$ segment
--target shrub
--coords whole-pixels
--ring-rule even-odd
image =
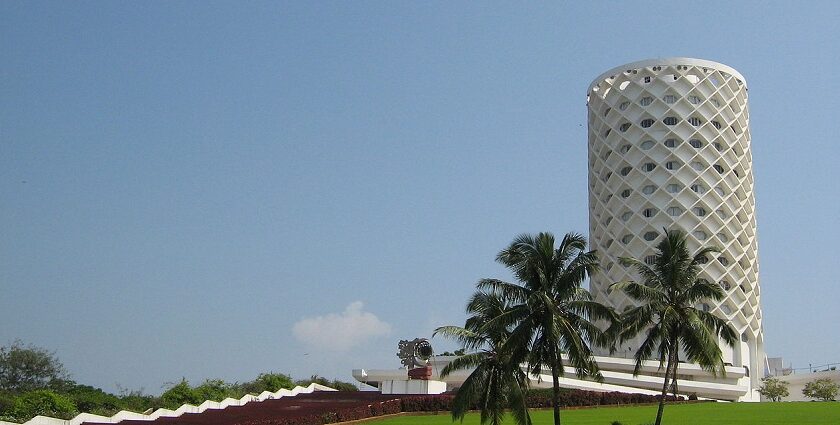
[[[840,389],[840,385],[827,378],[823,378],[807,383],[802,391],[803,395],[809,398],[818,399],[824,401],[831,401],[835,399]]]
[[[9,411],[10,411],[14,404],[15,396],[10,393],[6,392],[0,391],[0,416],[5,415]]]
[[[237,388],[232,384],[230,384],[220,379],[206,379],[203,383],[192,390],[201,402],[205,400],[217,401],[221,401],[229,397],[237,398],[241,397]]]
[[[204,401],[190,386],[186,379],[182,378],[180,382],[172,386],[160,396],[160,400],[164,407],[170,409],[176,409],[184,404],[189,404],[198,405]]]
[[[376,402],[366,406],[349,407],[330,412],[306,414],[300,416],[287,418],[279,418],[253,421],[240,423],[240,425],[320,425],[341,422],[359,420],[382,415],[389,414],[399,413],[401,404],[399,400],[391,400],[383,402]]]
[[[422,412],[445,411],[451,410],[452,406],[452,399],[455,397],[451,395],[431,395],[427,396],[415,396],[403,398],[400,400],[401,404],[401,411],[406,412]]]
[[[15,398],[12,407],[7,415],[21,422],[27,421],[32,418],[39,415],[48,416],[65,419],[71,419],[77,412],[76,407],[70,399],[62,395],[56,393],[50,390],[35,390],[23,394]]]
[[[143,412],[149,409],[153,409],[161,406],[161,402],[159,398],[148,394],[144,394],[142,389],[138,390],[131,390],[121,389],[119,395],[120,404],[118,410],[126,410],[134,412]]]
[[[658,402],[660,396],[647,395],[634,393],[612,392],[600,392],[581,390],[574,390],[566,389],[560,393],[560,405],[564,407],[583,406],[610,405],[635,404],[644,403],[653,403]],[[530,390],[526,396],[526,402],[529,408],[545,408],[552,407],[552,399],[551,390]],[[669,395],[666,399],[670,401],[683,400],[683,397],[676,398]]]
[[[270,372],[261,374],[251,382],[246,382],[240,386],[245,393],[258,394],[264,391],[276,392],[281,389],[292,389],[295,385],[292,379],[287,375],[279,373]]]
[[[335,379],[331,381],[323,377],[316,375],[312,375],[310,379],[300,380],[296,381],[295,384],[306,387],[312,383],[322,385],[341,391],[359,391],[358,386],[352,383],[345,382]]]
[[[762,383],[758,390],[759,393],[771,401],[776,402],[781,401],[782,398],[789,396],[788,382],[779,379],[771,376],[762,379]]]

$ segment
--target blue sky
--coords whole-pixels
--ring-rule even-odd
[[[766,349],[798,366],[839,361],[836,249],[840,234],[839,144],[840,2],[632,2],[529,3],[375,2],[1,2],[0,10],[0,345],[18,338],[55,351],[78,381],[114,390],[119,387],[159,393],[164,382],[218,378],[243,381],[269,369],[302,378],[315,373],[348,381],[354,367],[397,367],[396,341],[430,334],[437,325],[463,323],[463,306],[479,277],[509,277],[492,259],[519,232],[587,232],[586,89],[591,80],[614,66],[645,58],[687,56],[723,62],[742,72],[749,85]],[[439,351],[453,345],[436,340]]]

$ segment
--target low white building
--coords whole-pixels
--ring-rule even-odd
[[[566,367],[565,377],[560,379],[561,387],[605,392],[614,391],[655,395],[660,394],[663,381],[664,367],[660,368],[658,361],[646,361],[639,375],[633,377],[634,359],[628,358],[597,356],[596,358],[604,378],[603,383],[578,379],[573,367]],[[751,389],[747,368],[727,366],[725,375],[715,376],[695,364],[681,363],[678,369],[678,392],[686,396],[694,394],[701,398],[729,401],[760,401],[760,395]],[[383,384],[388,386],[390,381],[407,380],[407,369],[356,369],[352,372],[355,379],[383,390]],[[440,372],[455,356],[436,356],[429,361],[433,371],[432,379],[446,382],[447,391],[459,387],[470,374],[470,370],[458,371],[444,378],[440,378]],[[550,388],[552,381],[550,373],[531,377],[531,388]]]

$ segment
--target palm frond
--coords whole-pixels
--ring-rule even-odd
[[[636,301],[654,303],[660,303],[667,297],[661,286],[655,286],[644,283],[640,283],[633,281],[619,281],[609,286],[609,291],[614,291],[619,290],[624,292]]]

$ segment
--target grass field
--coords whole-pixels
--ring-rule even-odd
[[[704,403],[666,406],[663,418],[663,424],[672,425],[703,425],[707,424],[746,425],[764,425],[775,424],[796,425],[815,424],[840,425],[840,402],[791,402],[789,403]],[[636,407],[609,407],[561,411],[561,417],[563,425],[609,425],[614,421],[619,421],[624,425],[652,424],[655,418],[657,406],[640,406]],[[452,421],[449,415],[442,413],[438,415],[406,416],[396,417],[370,423],[377,425],[451,425]],[[531,410],[534,425],[552,425],[552,410]],[[479,425],[479,414],[469,414],[464,421],[465,425]],[[509,418],[504,424],[514,424]]]

